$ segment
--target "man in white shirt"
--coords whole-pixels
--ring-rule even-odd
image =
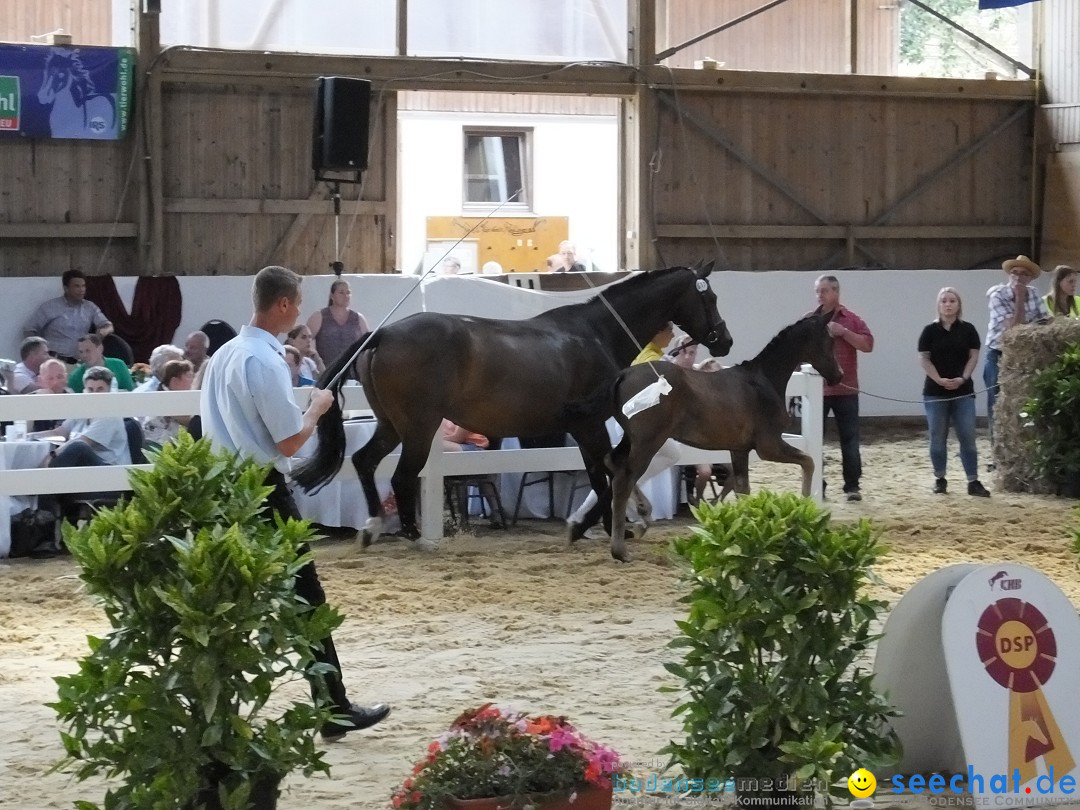
[[[292,329],[300,315],[302,277],[285,268],[270,265],[256,275],[252,292],[255,311],[250,323],[242,327],[238,335],[223,345],[207,363],[201,391],[200,409],[203,433],[215,446],[252,459],[261,464],[274,464],[265,482],[274,489],[267,500],[270,508],[262,513],[263,519],[273,522],[276,513],[284,519],[301,517],[285,481],[291,458],[314,432],[317,422],[334,401],[332,393],[324,389],[313,390],[307,411],[302,413],[294,401],[290,374],[283,356],[284,349],[277,336]],[[332,665],[335,672],[322,676],[337,717],[320,731],[324,740],[338,740],[348,732],[372,726],[387,717],[391,708],[383,703],[365,707],[350,702],[341,675],[341,668],[332,637],[327,635],[315,660]],[[317,607],[327,601],[313,561],[308,563],[297,575],[296,594]]]
[[[87,419],[67,419],[57,428],[33,436],[47,435],[64,437],[68,440],[51,454],[48,467],[75,467],[125,465],[131,463],[126,427],[121,417],[94,417]],[[88,393],[109,393],[113,380],[112,372],[103,367],[92,367],[84,374],[84,390]]]
[[[14,367],[14,381],[12,393],[30,393],[38,384],[38,379],[42,364],[49,359],[49,347],[47,341],[40,337],[32,336],[24,339],[20,347],[20,362]]]

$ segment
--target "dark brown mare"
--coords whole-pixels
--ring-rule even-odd
[[[365,546],[381,533],[383,512],[373,475],[380,462],[400,443],[401,457],[391,480],[405,537],[419,538],[416,520],[418,476],[427,459],[433,439],[444,417],[473,432],[500,437],[530,437],[566,431],[578,442],[592,486],[602,493],[609,488],[604,460],[611,447],[604,423],[612,411],[577,415],[563,412],[563,404],[609,391],[617,375],[670,319],[717,356],[727,355],[733,342],[707,279],[712,263],[700,268],[677,267],[643,273],[608,287],[585,303],[563,306],[526,320],[502,320],[431,313],[417,314],[375,331],[350,370],[361,381],[378,425],[367,444],[352,456],[372,517],[361,536]],[[308,492],[330,480],[340,470],[346,448],[340,407],[336,404],[319,420],[317,453],[294,472],[294,479]],[[318,386],[326,387],[351,360],[361,344],[359,340],[323,373]],[[340,375],[330,389],[339,394],[347,375]]]
[[[612,556],[625,562],[629,559],[624,540],[625,511],[632,489],[661,445],[670,437],[685,444],[702,449],[731,451],[735,493],[749,493],[748,468],[750,451],[754,450],[762,460],[799,464],[802,469],[802,495],[810,496],[814,463],[810,456],[786,443],[781,436],[789,420],[785,393],[789,378],[802,362],[809,363],[830,384],[839,383],[842,373],[833,353],[833,339],[827,331],[829,316],[811,315],[781,330],[756,357],[739,365],[710,373],[684,369],[671,363],[653,363],[635,366],[622,372],[615,383],[613,408],[624,431],[624,437],[609,457],[612,479]],[[656,380],[661,373],[673,387],[659,402],[627,418],[622,411],[622,405]]]

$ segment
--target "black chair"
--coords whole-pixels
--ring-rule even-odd
[[[126,365],[130,367],[134,362],[134,356],[132,348],[125,340],[114,333],[105,336],[102,340],[103,352],[104,356],[119,359]]]
[[[517,526],[524,491],[527,487],[537,485],[546,485],[549,505],[549,514],[552,519],[558,518],[554,504],[555,476],[568,476],[572,481],[566,509],[561,519],[567,518],[571,510],[574,496],[577,490],[589,486],[587,479],[583,481],[578,475],[579,471],[567,470],[565,471],[533,472],[523,472],[519,486],[511,526]],[[555,433],[534,437],[524,437],[519,439],[520,448],[530,449],[567,446],[567,433]]]
[[[237,331],[228,323],[218,319],[213,319],[203,324],[203,326],[199,329],[209,337],[209,346],[207,352],[208,356],[212,355],[223,345],[228,341],[237,336]]]
[[[477,474],[473,475],[450,476],[444,477],[444,495],[453,521],[457,522],[459,511],[461,525],[469,525],[469,489],[474,486],[479,492],[481,506],[481,516],[495,520],[496,515],[488,515],[485,494],[489,495],[494,502],[498,512],[499,528],[506,527],[507,521],[498,486],[498,476],[494,474]],[[502,439],[489,437],[489,450],[497,450],[501,448]]]

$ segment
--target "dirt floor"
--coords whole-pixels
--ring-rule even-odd
[[[568,548],[560,524],[536,521],[509,532],[481,529],[446,540],[438,550],[423,552],[399,541],[363,550],[349,542],[325,542],[318,550],[320,571],[330,599],[347,617],[336,639],[354,700],[392,702],[395,711],[385,723],[328,747],[332,778],[289,779],[281,808],[381,808],[431,740],[464,708],[491,701],[530,711],[566,714],[586,733],[617,748],[641,773],[659,769],[656,751],[679,731],[670,714],[674,698],[656,691],[668,679],[661,662],[672,659],[665,647],[679,613],[680,588],[666,554],[666,540],[687,530],[689,518],[655,524],[646,539],[629,544],[635,561],[624,566],[611,560],[604,542],[588,541]],[[955,452],[950,459],[952,495],[935,496],[922,432],[896,429],[864,438],[863,502],[839,501],[839,460],[835,444],[827,446],[826,466],[834,481],[828,505],[839,522],[870,516],[893,549],[879,570],[879,595],[893,603],[920,577],[950,563],[1016,561],[1043,571],[1079,606],[1080,588],[1067,534],[1080,525],[1074,502],[1048,497],[994,493],[991,499],[967,497]],[[52,677],[73,671],[88,634],[106,631],[101,615],[84,595],[71,560],[13,561],[0,569],[0,699],[7,708],[0,720],[0,807],[63,808],[80,798],[100,800],[102,782],[75,783],[63,774],[45,774],[61,753],[53,712],[42,704],[56,697]],[[753,486],[797,490],[798,468],[758,463],[751,471]],[[987,473],[983,482],[995,491],[993,476]]]

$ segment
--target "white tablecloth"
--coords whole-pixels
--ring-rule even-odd
[[[44,461],[53,445],[47,442],[37,441],[0,441],[0,469],[7,470],[37,468]],[[10,496],[0,493],[0,558],[8,557],[11,542],[10,525],[10,517],[28,508],[36,507],[36,496]]]
[[[328,526],[348,526],[361,529],[369,518],[367,505],[359,482],[354,476],[341,480],[336,477],[318,492],[312,495],[305,494],[298,486],[292,486],[292,491],[300,513],[306,519]],[[365,444],[374,433],[375,420],[355,420],[345,422],[346,448],[344,463],[351,468],[351,456]],[[297,454],[297,458],[311,456],[315,451],[318,439],[313,435]],[[377,478],[376,483],[381,498],[385,498],[391,491],[390,480]],[[389,521],[385,528],[389,531],[395,530],[397,525],[390,526]]]

